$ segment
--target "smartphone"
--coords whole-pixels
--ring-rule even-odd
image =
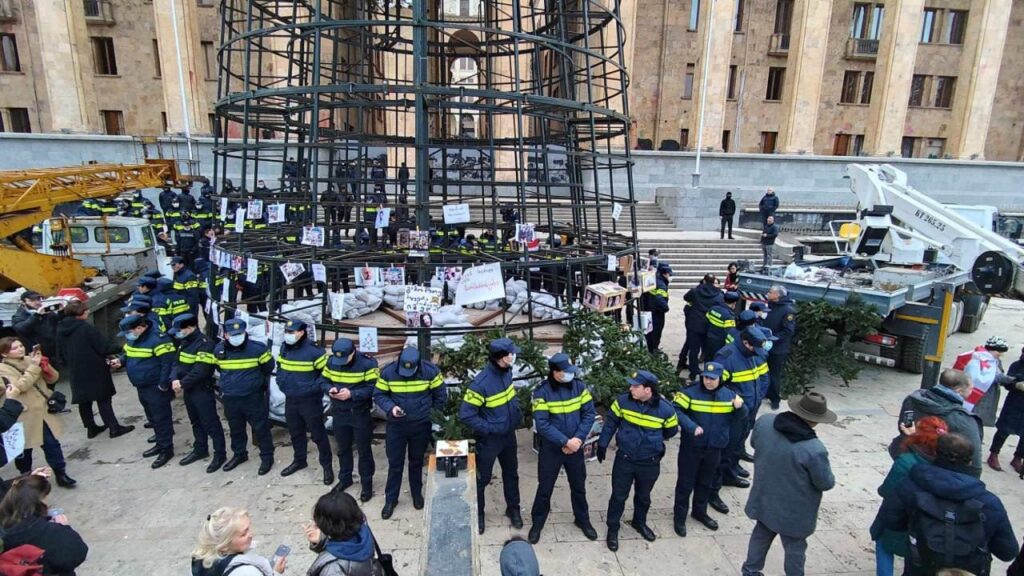
[[[275,562],[274,560],[273,565],[279,560],[288,556],[291,550],[290,547],[282,543],[277,549],[274,555]]]
[[[914,418],[915,414],[913,410],[908,410],[901,413],[900,423],[905,427],[910,427],[914,425],[915,420]]]
[[[64,514],[64,510],[62,508],[52,507],[48,509],[47,513],[50,518],[54,518],[60,516]]]
[[[37,344],[32,347],[32,352],[33,354],[40,353],[41,351],[41,345],[39,344]]]

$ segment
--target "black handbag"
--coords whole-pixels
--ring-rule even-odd
[[[377,559],[381,566],[382,567],[384,576],[399,576],[394,567],[394,562],[391,554],[384,554],[381,549],[375,538],[372,536]]]
[[[61,391],[53,391],[47,399],[48,408],[48,412],[52,414],[67,412],[67,398]]]

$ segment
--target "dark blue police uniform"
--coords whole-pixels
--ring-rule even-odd
[[[192,314],[176,316],[171,332],[178,342],[177,357],[172,369],[172,381],[179,381],[183,394],[184,402],[194,436],[192,452],[179,463],[186,465],[209,456],[209,443],[213,444],[213,458],[206,470],[208,474],[220,469],[226,460],[226,450],[224,430],[216,409],[215,384],[213,378],[215,360],[213,354],[214,345],[198,329],[197,320]],[[179,336],[183,327],[196,327],[187,336]]]
[[[740,479],[739,459],[744,450],[744,443],[752,428],[753,422],[751,415],[756,408],[759,401],[758,393],[767,374],[767,365],[759,355],[758,350],[766,338],[765,334],[755,326],[750,326],[743,332],[740,339],[733,342],[720,350],[714,361],[722,365],[724,371],[722,379],[725,385],[743,399],[742,417],[734,419],[730,434],[730,444],[723,453],[718,473],[714,482],[713,493],[717,495],[719,487],[723,484],[745,488],[749,486],[748,481]],[[756,348],[752,351],[747,349],[743,341],[748,341]]]
[[[796,330],[796,308],[795,301],[787,295],[776,302],[772,302],[766,318],[763,323],[777,339],[773,344],[768,356],[768,361],[770,385],[767,396],[775,409],[781,401],[781,390],[784,380],[785,366]]]
[[[342,338],[335,341],[319,382],[323,393],[328,394],[347,388],[350,396],[344,400],[331,396],[331,407],[334,434],[337,445],[340,466],[338,478],[339,485],[347,487],[353,483],[353,441],[359,454],[358,470],[361,487],[360,500],[366,502],[372,497],[372,480],[376,468],[371,446],[373,425],[371,412],[373,395],[380,371],[376,360],[356,351],[353,341]]]
[[[431,362],[421,359],[418,349],[408,347],[403,350],[398,360],[382,369],[373,396],[375,403],[387,414],[386,451],[389,465],[385,493],[385,512],[381,516],[387,519],[397,502],[405,463],[408,457],[410,491],[416,508],[423,508],[423,472],[424,456],[431,437],[431,410],[443,408],[447,396],[440,370]],[[392,411],[397,407],[401,409],[401,415],[397,416]]]
[[[739,295],[733,291],[725,294],[723,303],[714,305],[705,315],[708,323],[708,329],[705,341],[705,361],[711,361],[726,342],[728,330],[736,326],[736,315],[733,307],[739,299]]]
[[[663,263],[657,267],[656,288],[642,295],[642,305],[651,312],[652,330],[645,335],[648,350],[653,354],[659,349],[665,322],[665,316],[669,311],[669,285],[663,274],[671,276],[672,270],[667,264]]]
[[[302,337],[291,346],[286,342],[281,345],[277,361],[277,385],[286,398],[285,409],[286,424],[291,440],[294,461],[281,472],[281,476],[287,476],[307,466],[308,447],[307,433],[317,447],[320,463],[324,473],[324,483],[330,485],[334,480],[333,459],[327,433],[324,426],[323,393],[318,380],[321,370],[326,366],[327,357],[323,349],[313,344],[305,333],[306,323],[292,320],[285,326],[286,338],[297,331],[303,331]]]
[[[133,341],[129,340],[125,345],[120,361],[125,368],[130,381],[135,386],[147,420],[152,423],[156,439],[155,447],[145,452],[147,456],[161,456],[154,463],[154,468],[161,466],[167,462],[173,454],[173,429],[171,403],[175,395],[170,387],[172,365],[174,361],[175,346],[168,336],[160,332],[149,319],[143,316],[131,316],[122,320],[119,325],[127,337],[127,331],[145,324],[147,329]]]

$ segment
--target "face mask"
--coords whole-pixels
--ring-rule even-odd
[[[180,204],[176,203],[173,203],[171,207],[176,209],[179,208]]]
[[[175,339],[182,340],[188,337],[190,335],[180,331],[176,331],[173,335]]]
[[[517,360],[517,355],[515,354],[511,354],[507,356],[508,366],[510,368],[515,365],[515,364]]]
[[[241,346],[245,342],[246,336],[245,334],[240,334],[238,335],[229,336],[228,340],[229,344],[236,347]]]
[[[573,381],[575,374],[570,372],[564,372],[561,377],[558,378],[559,382],[564,383],[569,383]]]
[[[763,349],[767,352],[768,352],[772,349],[773,345],[773,341],[766,341],[763,345]]]
[[[767,315],[767,313],[765,312],[757,312],[756,314],[757,318],[762,319],[766,319]]]
[[[129,332],[125,334],[125,337],[128,342],[134,342],[138,340],[139,335],[133,332]]]
[[[284,341],[289,345],[293,345],[300,339],[296,333],[286,333],[284,336]]]

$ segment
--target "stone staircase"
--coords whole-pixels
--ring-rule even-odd
[[[706,273],[714,273],[720,278],[724,277],[730,262],[746,259],[752,261],[756,266],[761,264],[761,249],[758,241],[735,235],[736,240],[681,239],[639,240],[640,257],[645,257],[650,248],[657,248],[660,253],[660,259],[669,263],[673,270],[673,277],[670,285],[670,289],[689,289],[696,285]]]

